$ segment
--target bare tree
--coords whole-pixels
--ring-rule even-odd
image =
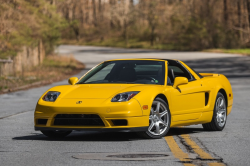
[[[61,35],[65,38],[76,39],[79,41],[103,41],[111,39],[115,39],[124,41],[125,45],[129,46],[129,39],[135,39],[140,42],[149,41],[150,46],[169,44],[178,50],[180,45],[182,49],[186,49],[195,50],[207,48],[228,47],[244,47],[250,40],[250,0],[190,0],[186,1],[180,0],[141,0],[137,1],[131,0],[46,0],[51,4],[56,4],[58,12],[62,14],[69,24],[69,28]]]
[[[223,2],[223,12],[225,24],[226,26],[228,22],[228,0],[223,0],[224,4]]]

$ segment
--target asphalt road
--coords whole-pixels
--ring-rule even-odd
[[[88,69],[105,60],[111,59],[134,58],[165,58],[178,59],[182,60],[199,72],[212,72],[224,74],[228,77],[233,87],[234,99],[234,103],[232,112],[229,117],[225,129],[221,132],[207,132],[203,130],[201,125],[190,126],[171,129],[166,137],[158,140],[149,140],[143,139],[132,133],[108,133],[86,132],[74,132],[69,136],[64,139],[58,140],[52,140],[47,138],[37,131],[34,131],[33,115],[37,100],[50,87],[63,84],[67,84],[67,80],[51,84],[43,87],[6,94],[0,95],[0,166],[6,166],[17,165],[21,166],[34,165],[144,165],[218,165],[245,166],[250,165],[250,94],[250,57],[226,54],[218,54],[199,52],[175,52],[144,50],[78,46],[60,46],[57,51],[62,54],[72,54],[79,60],[85,63]],[[147,153],[156,154],[163,153],[167,155],[164,159],[140,161],[125,157],[136,153]],[[116,153],[127,155],[122,158],[116,157],[105,157],[108,155],[116,155]],[[76,76],[79,77],[87,71],[85,70]],[[147,155],[145,159],[151,159]]]

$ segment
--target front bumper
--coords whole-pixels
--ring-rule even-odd
[[[35,130],[77,130],[100,131],[122,131],[126,132],[133,131],[143,131],[147,130],[147,126],[149,125],[149,116],[143,116],[142,107],[136,99],[132,99],[128,102],[123,102],[111,103],[110,101],[106,101],[102,99],[82,99],[82,104],[75,104],[80,99],[60,99],[55,102],[47,102],[40,100],[37,105],[34,116]],[[102,126],[94,126],[88,125],[90,126],[60,125],[55,125],[55,117],[59,114],[94,114],[99,116],[102,121],[104,125]],[[124,125],[118,125],[113,123],[113,120],[126,120],[128,124]],[[38,119],[47,119],[46,123],[42,124],[38,124]]]

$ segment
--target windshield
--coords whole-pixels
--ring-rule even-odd
[[[113,61],[105,62],[93,69],[78,82],[78,84],[93,84],[112,83],[116,83],[137,84],[155,84],[164,85],[165,75],[165,65],[164,61],[160,61],[138,60],[122,60],[120,61]]]

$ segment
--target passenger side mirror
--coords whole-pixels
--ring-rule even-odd
[[[71,77],[68,81],[69,84],[74,85],[78,82],[78,78],[76,77]]]
[[[176,77],[174,81],[174,83],[173,87],[176,88],[180,85],[188,84],[188,79],[185,77]]]

